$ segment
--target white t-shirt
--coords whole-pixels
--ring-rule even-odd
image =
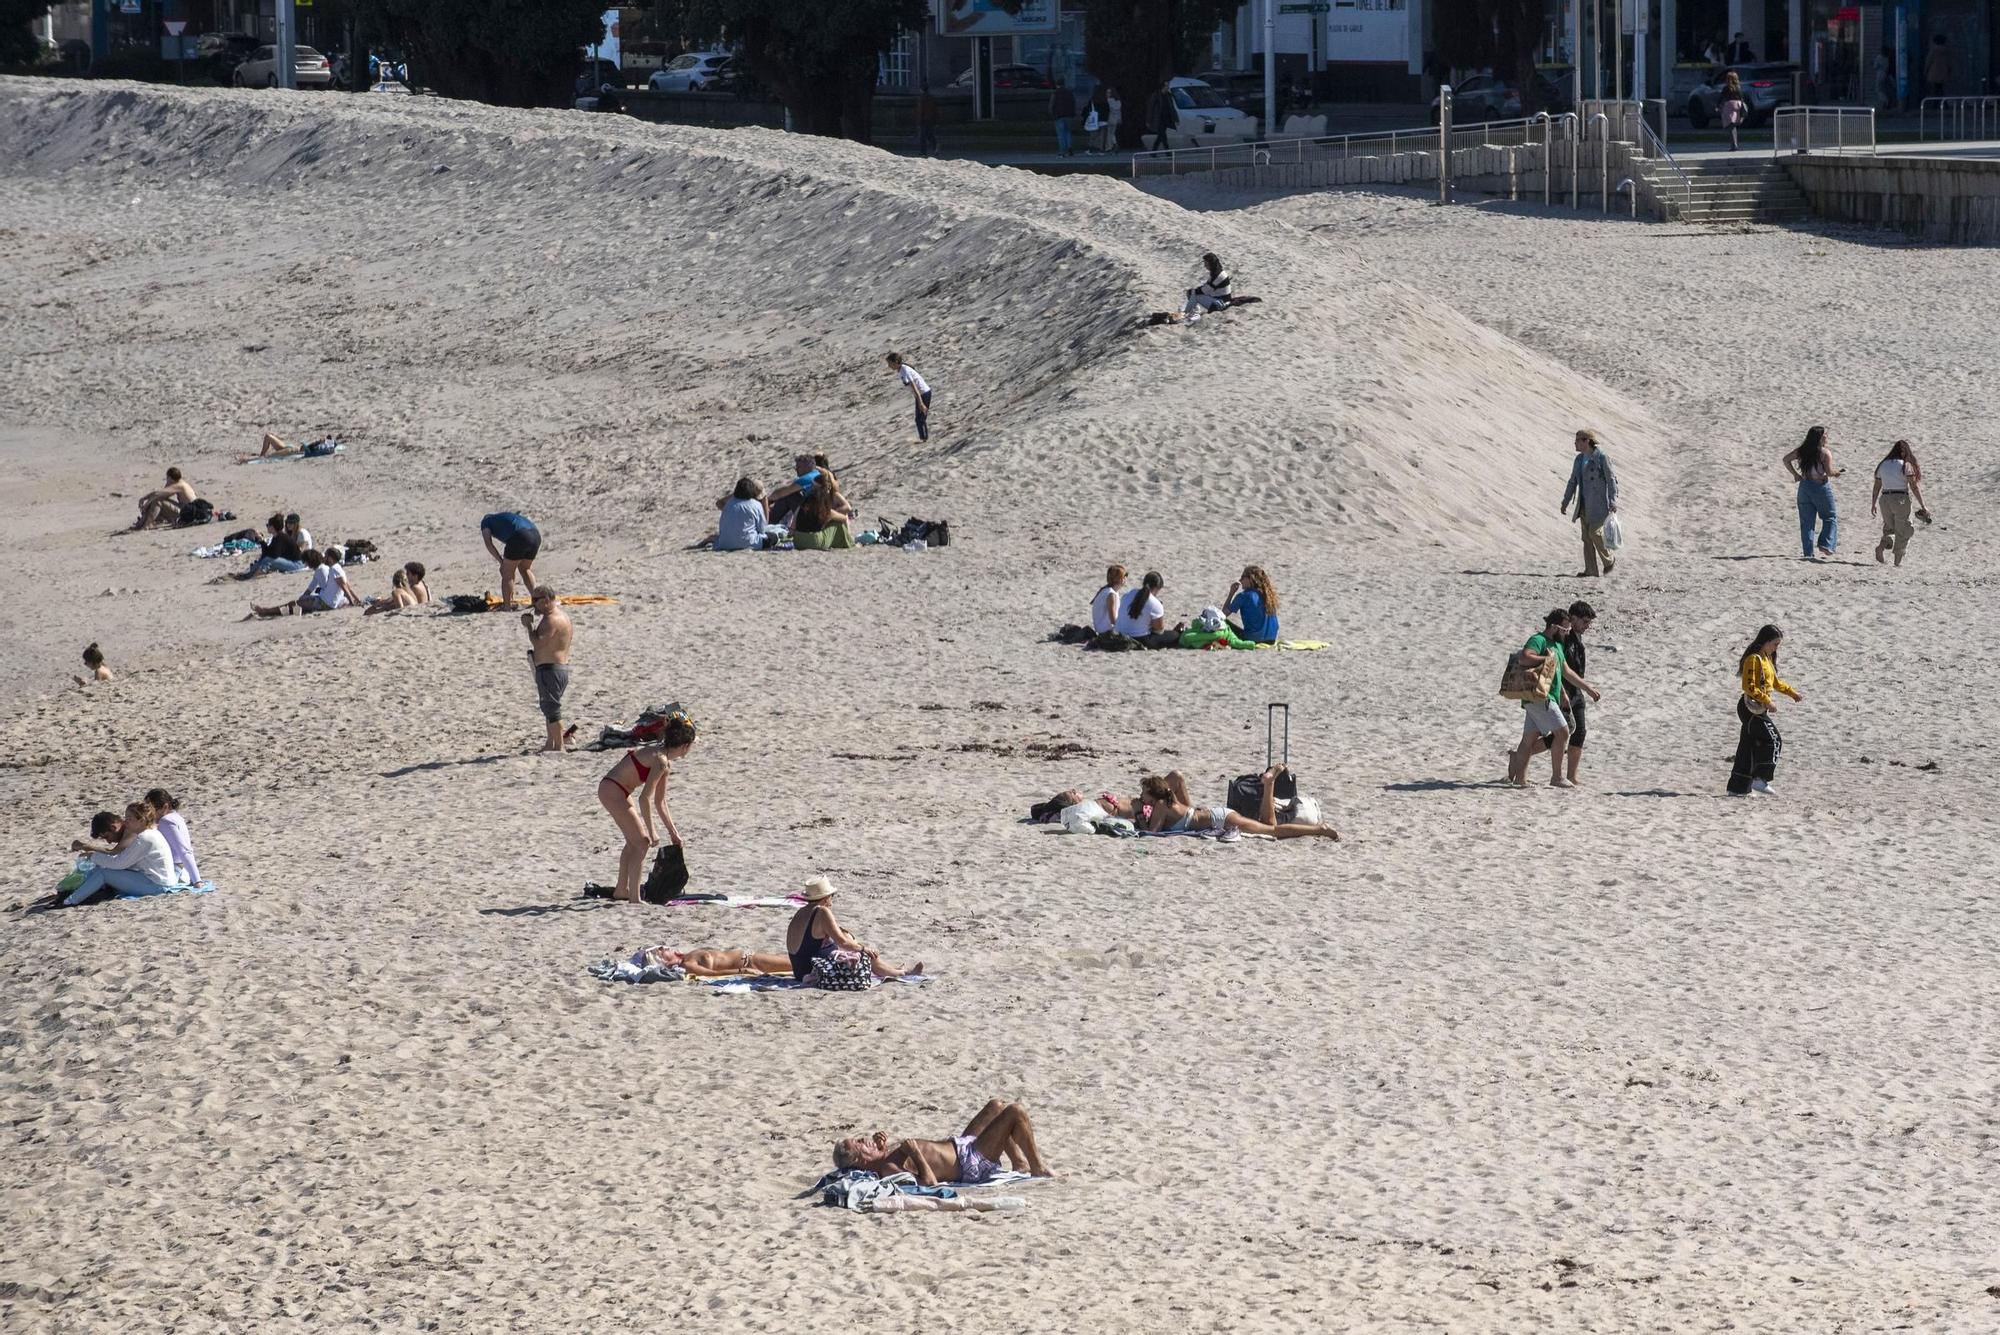
[[[903,384],[913,386],[919,394],[930,393],[930,387],[921,375],[912,367],[906,364],[900,367],[898,373],[899,379]]]
[[[1121,596],[1115,627],[1118,632],[1135,638],[1152,633],[1152,621],[1164,617],[1164,609],[1157,597],[1137,591]],[[1141,604],[1135,617],[1131,613],[1134,602]]]
[[[1091,624],[1094,631],[1101,634],[1113,630],[1116,623],[1116,612],[1121,593],[1107,585],[1101,589],[1091,603]]]
[[[338,608],[345,605],[345,595],[340,585],[344,578],[344,568],[338,565],[321,565],[314,570],[305,594],[316,598],[327,608]]]
[[[310,532],[301,526],[298,532],[297,541],[301,551],[308,550],[314,546]]]
[[[1876,470],[1877,478],[1886,492],[1902,492],[1908,490],[1907,472],[1905,463],[1900,457],[1883,460]]]
[[[142,831],[121,850],[110,854],[91,854],[93,865],[109,869],[128,869],[140,873],[156,884],[172,885],[176,879],[171,850],[165,838],[155,828]]]

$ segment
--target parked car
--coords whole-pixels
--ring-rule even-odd
[[[236,87],[277,87],[278,73],[277,48],[271,44],[256,48],[235,70],[232,79]],[[310,87],[331,88],[333,75],[327,58],[311,46],[296,45],[294,59],[296,84],[301,89]]]
[[[239,65],[262,45],[255,36],[248,33],[204,33],[197,38],[197,54],[217,83],[228,87],[234,82],[234,73]]]
[[[1255,137],[1257,126],[1257,117],[1230,104],[1221,93],[1201,79],[1177,76],[1168,82],[1179,114],[1179,132],[1186,134],[1231,134],[1246,138]]]
[[[1518,117],[1522,114],[1519,92],[1504,80],[1492,75],[1474,75],[1453,86],[1453,116],[1455,124],[1465,124]],[[1431,102],[1431,124],[1440,122],[1442,93]]]
[[[716,91],[731,83],[734,77],[733,56],[727,51],[687,52],[676,57],[650,76],[649,85],[655,92],[693,92]]]
[[[1229,105],[1250,116],[1261,116],[1264,108],[1264,77],[1261,69],[1246,70],[1214,70],[1206,71],[1197,76],[1198,80],[1211,88]]]
[[[1016,64],[995,65],[993,82],[996,89],[1050,89],[1053,85],[1046,73],[1034,67]],[[952,82],[954,87],[971,88],[974,83],[974,69],[967,69]]]
[[[617,63],[599,58],[586,58],[580,63],[578,76],[575,82],[575,94],[580,97],[594,95],[602,90],[618,90],[624,87],[624,73]]]
[[[1786,63],[1734,65],[1747,103],[1746,124],[1752,126],[1767,123],[1776,108],[1792,104],[1793,75],[1799,67]],[[1688,98],[1686,113],[1694,128],[1703,129],[1712,121],[1719,121],[1722,85],[1727,69],[1712,72],[1709,79],[1696,87]]]

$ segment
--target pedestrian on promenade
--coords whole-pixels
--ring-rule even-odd
[[[1616,471],[1593,431],[1582,428],[1574,436],[1575,457],[1558,512],[1566,514],[1573,499],[1576,504],[1575,518],[1581,529],[1584,553],[1584,577],[1598,577],[1600,560],[1603,574],[1609,575],[1614,567],[1614,560],[1603,539],[1603,528],[1610,515],[1616,513],[1618,492]]]
[[[920,93],[917,101],[918,149],[920,155],[929,156],[935,152],[937,145],[938,106],[930,88],[927,84]]]
[[[1063,157],[1074,156],[1072,137],[1073,123],[1077,115],[1077,106],[1074,94],[1065,84],[1059,76],[1055,81],[1048,110],[1054,122],[1058,153]]]
[[[1822,559],[1834,555],[1837,539],[1837,512],[1830,479],[1845,472],[1836,466],[1826,442],[1827,432],[1825,426],[1816,425],[1810,428],[1802,444],[1783,458],[1783,462],[1797,484],[1797,500],[1803,556],[1808,560]],[[1814,528],[1818,524],[1817,543],[1815,547]]]
[[[1775,720],[1777,710],[1773,691],[1802,702],[1802,695],[1777,675],[1777,654],[1784,634],[1776,625],[1765,624],[1740,658],[1737,714],[1740,722],[1739,741],[1726,791],[1735,796],[1775,796],[1770,784],[1783,745]]]

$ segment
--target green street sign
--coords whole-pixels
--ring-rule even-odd
[[[1319,0],[1315,3],[1285,3],[1280,5],[1278,12],[1282,14],[1321,14],[1330,12],[1331,5],[1328,0]]]

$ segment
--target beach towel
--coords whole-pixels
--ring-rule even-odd
[[[603,959],[587,966],[587,971],[601,981],[640,984],[694,981],[719,993],[738,994],[776,990],[817,990],[810,981],[799,981],[783,975],[742,975],[720,978],[690,979],[682,967],[661,965],[648,959],[652,947],[645,947],[620,960]],[[879,980],[920,983],[929,981],[929,975],[908,975],[899,980]]]
[[[901,1173],[884,1177],[862,1170],[848,1169],[831,1171],[794,1199],[817,1198],[821,1205],[863,1212],[888,1212],[896,1209],[1009,1210],[1025,1208],[1026,1201],[1016,1196],[984,1194],[981,1188],[1042,1180],[1020,1173],[1004,1172],[981,1184],[952,1183],[927,1186],[917,1183],[912,1173]]]
[[[218,544],[195,548],[190,555],[199,558],[213,558],[243,552],[262,550],[262,545],[254,540],[232,537]]]
[[[796,990],[823,991],[810,980],[798,980],[782,975],[745,975],[736,977],[696,980],[719,995],[740,995],[778,990]],[[896,983],[922,984],[932,980],[929,974],[909,974],[897,979],[876,979],[878,986]]]
[[[1284,651],[1317,651],[1326,649],[1330,647],[1329,642],[1314,640],[1280,640],[1268,647]]]
[[[718,894],[689,893],[664,901],[659,907],[679,907],[702,906],[733,908],[795,908],[803,906],[806,901],[798,896],[751,896],[735,897]],[[585,897],[609,899],[614,888],[587,881],[584,888]]]
[[[596,605],[617,605],[617,599],[606,595],[559,595],[556,600],[559,604],[567,606]],[[510,605],[488,592],[485,596],[486,610],[496,610]],[[525,602],[518,600],[514,605],[527,606]],[[456,598],[453,598],[454,607],[456,610]]]

